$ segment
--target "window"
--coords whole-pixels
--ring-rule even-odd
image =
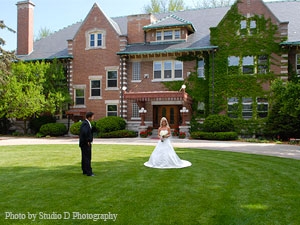
[[[252,107],[253,103],[252,98],[242,98],[242,117],[245,118],[252,118]]]
[[[296,57],[296,63],[297,75],[300,76],[300,54],[297,54]]]
[[[176,61],[174,62],[175,64],[175,78],[182,78],[183,70],[183,63],[180,61]]]
[[[140,62],[133,62],[132,65],[133,69],[132,67],[132,80],[141,80],[140,71],[140,66],[141,68]]]
[[[261,55],[257,56],[244,56],[240,62],[240,57],[236,56],[229,56],[228,59],[228,74],[230,75],[245,74],[252,75],[256,73],[259,74],[265,74],[269,72],[269,63],[268,56],[266,55]]]
[[[239,64],[240,58],[236,56],[232,56],[228,57],[228,74],[230,75],[239,74]]]
[[[165,61],[164,64],[164,78],[166,79],[170,79],[172,76],[172,61]]]
[[[232,118],[237,118],[238,116],[238,98],[234,97],[230,97],[232,98],[228,98],[228,116]]]
[[[102,34],[100,33],[93,33],[91,34],[90,35],[90,47],[101,47],[102,45]]]
[[[104,48],[105,46],[105,31],[103,30],[94,29],[86,32],[86,48],[89,49],[100,48]]]
[[[162,72],[162,62],[158,61],[160,62],[154,62],[154,67],[153,65],[154,69],[154,79],[161,79],[162,77],[161,78]]]
[[[139,108],[137,103],[133,103],[132,106],[132,117],[137,118],[139,118]]]
[[[257,32],[257,28],[256,21],[254,20],[241,20],[240,23],[240,33],[242,36],[245,35],[249,34],[251,35]]]
[[[79,89],[75,89],[75,105],[84,105],[85,103],[85,97],[84,95],[85,89],[81,89],[77,88]]]
[[[205,76],[204,72],[204,68],[205,62],[204,64],[204,59],[200,59],[198,62],[198,64],[197,73],[199,78],[204,78]]]
[[[180,35],[180,30],[175,30],[174,33],[174,39],[180,39],[181,38]]]
[[[262,118],[263,118],[267,117],[268,113],[268,100],[265,98],[257,98],[257,117]]]
[[[266,74],[268,71],[268,56],[264,55],[260,55],[262,56],[258,56],[257,67],[257,73],[260,74]]]
[[[242,60],[243,65],[242,65],[243,67],[242,72],[243,70],[243,74],[253,74],[254,72],[254,60],[253,56],[245,56],[247,57],[243,57],[243,62]]]
[[[158,41],[162,40],[162,32],[161,31],[157,31],[156,34],[156,40]]]
[[[183,63],[180,61],[158,61],[153,63],[153,67],[154,79],[182,79],[183,75]]]
[[[164,30],[156,31],[156,41],[164,41],[177,40],[181,39],[180,30],[178,29],[174,30]]]
[[[110,105],[109,103],[107,106],[107,116],[118,116],[118,111],[117,113],[118,108],[117,105],[113,104]]]
[[[90,81],[91,91],[91,97],[100,97],[101,95],[101,81],[99,80],[92,80]]]
[[[164,38],[163,36],[164,40],[172,40],[173,38],[173,31],[171,30],[166,30],[168,31],[164,31]]]
[[[113,88],[117,87],[117,80],[118,78],[117,71],[115,70],[111,71],[107,71],[107,87],[109,88]]]

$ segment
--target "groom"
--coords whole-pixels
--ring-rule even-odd
[[[94,175],[92,171],[91,165],[92,147],[93,135],[91,123],[94,119],[94,113],[92,112],[87,112],[86,114],[86,118],[82,123],[80,128],[80,132],[79,145],[81,149],[81,154],[82,158],[81,163],[81,167],[84,175],[90,176],[94,176]]]

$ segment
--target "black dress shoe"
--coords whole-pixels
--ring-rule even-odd
[[[93,174],[87,174],[87,176],[95,176],[95,174],[91,173]]]

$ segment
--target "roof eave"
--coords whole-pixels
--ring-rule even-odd
[[[167,53],[184,52],[202,51],[205,51],[214,50],[218,48],[218,46],[202,46],[204,47],[194,48],[185,48],[164,50],[160,50],[144,51],[135,51],[129,52],[131,51],[126,52],[126,51],[121,52],[117,52],[117,55],[131,55],[148,54],[152,54]]]
[[[68,56],[54,57],[44,58],[40,58],[24,59],[20,58],[17,56],[18,59],[26,62],[35,61],[49,60],[60,59],[73,59],[73,56]]]

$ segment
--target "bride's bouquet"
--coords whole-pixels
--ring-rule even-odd
[[[166,134],[167,136],[168,132],[167,130],[161,130],[159,136],[160,134],[161,140],[161,142],[163,142],[165,137]]]

